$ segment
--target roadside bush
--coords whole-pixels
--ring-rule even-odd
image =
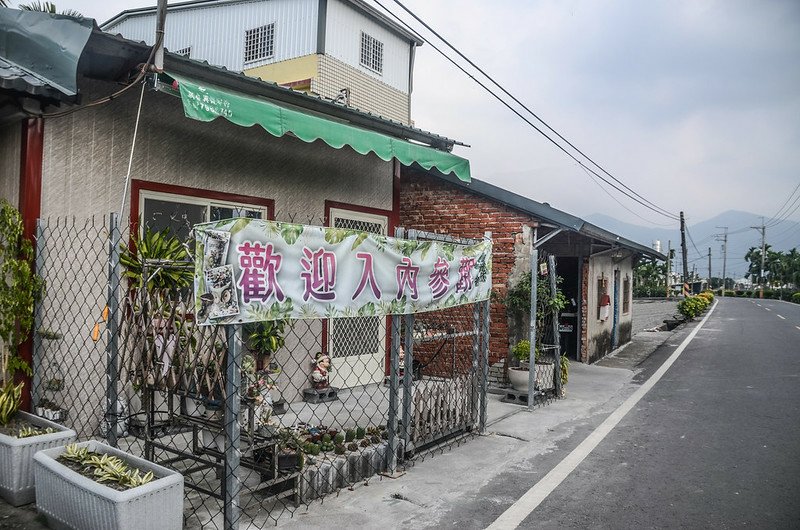
[[[739,293],[739,291],[727,290],[724,292],[724,296],[728,297],[732,297],[741,296]]]
[[[712,291],[704,291],[700,293],[699,292],[698,296],[705,298],[708,300],[709,304],[712,303],[715,297]]]
[[[797,292],[792,295],[791,300],[793,303],[797,303],[800,304],[800,292]]]
[[[686,298],[680,302],[678,304],[677,308],[681,315],[689,319],[693,318],[701,314],[707,308],[710,303],[706,297],[700,296],[699,295]]]

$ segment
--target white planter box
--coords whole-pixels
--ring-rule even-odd
[[[38,511],[47,517],[49,527],[88,530],[114,530],[119,529],[164,530],[181,529],[183,525],[183,488],[184,480],[181,474],[96,441],[90,441],[77,444],[92,451],[114,455],[145,473],[152,471],[156,478],[148,484],[124,491],[119,491],[99,483],[72,470],[56,460],[64,451],[64,446],[35,453],[36,502]]]
[[[554,376],[553,371],[554,367],[553,363],[535,363],[535,383],[537,390],[541,391],[554,389]],[[529,370],[526,368],[520,368],[510,367],[508,373],[510,382],[516,391],[524,392],[528,392],[528,386]]]
[[[18,438],[0,434],[0,494],[9,503],[15,506],[31,503],[35,500],[33,461],[33,456],[37,451],[65,445],[76,439],[76,432],[63,426],[33,415],[23,412],[17,412],[16,416],[39,428],[45,428],[49,427],[57,431],[52,433],[25,438]]]

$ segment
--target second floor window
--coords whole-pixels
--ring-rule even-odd
[[[248,63],[273,57],[274,51],[275,24],[273,23],[245,31],[244,62]]]
[[[382,74],[383,62],[383,43],[371,36],[361,31],[361,40],[360,63],[363,66],[379,74]]]

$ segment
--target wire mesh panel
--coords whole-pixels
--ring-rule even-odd
[[[119,243],[120,235],[115,222],[113,231],[109,228],[111,220],[107,217],[81,220],[60,218],[40,221],[37,227],[37,273],[45,281],[45,293],[36,306],[33,361],[34,373],[31,394],[36,414],[62,423],[75,430],[81,440],[102,435],[109,430],[106,418],[108,336],[105,331],[108,320],[109,273],[109,247]]]
[[[97,438],[184,474],[184,519],[186,528],[259,528],[276,524],[302,507],[330,494],[405,468],[416,458],[461,441],[485,426],[486,353],[488,349],[488,316],[485,302],[417,315],[269,321],[227,326],[198,324],[191,286],[195,272],[190,244],[167,231],[143,230],[133,238],[123,237],[114,219],[92,219],[83,223],[56,221],[39,223],[38,270],[47,283],[47,294],[37,307],[33,394],[35,406],[67,411],[56,419],[75,429],[81,438]]]

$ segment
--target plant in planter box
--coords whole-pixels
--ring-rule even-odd
[[[59,425],[19,410],[25,388],[22,382],[16,384],[12,382],[16,372],[32,375],[31,367],[18,355],[18,348],[28,335],[34,322],[34,304],[43,291],[44,283],[33,271],[33,250],[30,242],[23,237],[23,227],[20,213],[3,199],[0,203],[0,342],[2,346],[0,356],[0,495],[12,505],[26,504],[34,500],[34,477],[31,463],[33,455],[36,451],[60,445],[75,438],[76,433]]]
[[[40,417],[18,411],[24,383],[14,385],[8,381],[0,392],[0,494],[6,501],[15,506],[30,503],[35,499],[34,479],[32,459],[36,451],[58,446],[75,439],[76,435],[74,431]]]
[[[278,464],[278,470],[281,472],[297,470],[301,470],[304,463],[303,453],[302,449],[304,444],[295,431],[290,428],[282,428],[278,433],[278,452],[277,456]]]
[[[177,530],[183,527],[183,476],[179,473],[96,441],[87,442],[39,451],[34,457],[37,494],[37,510],[47,518],[49,526],[88,529],[152,529]]]

